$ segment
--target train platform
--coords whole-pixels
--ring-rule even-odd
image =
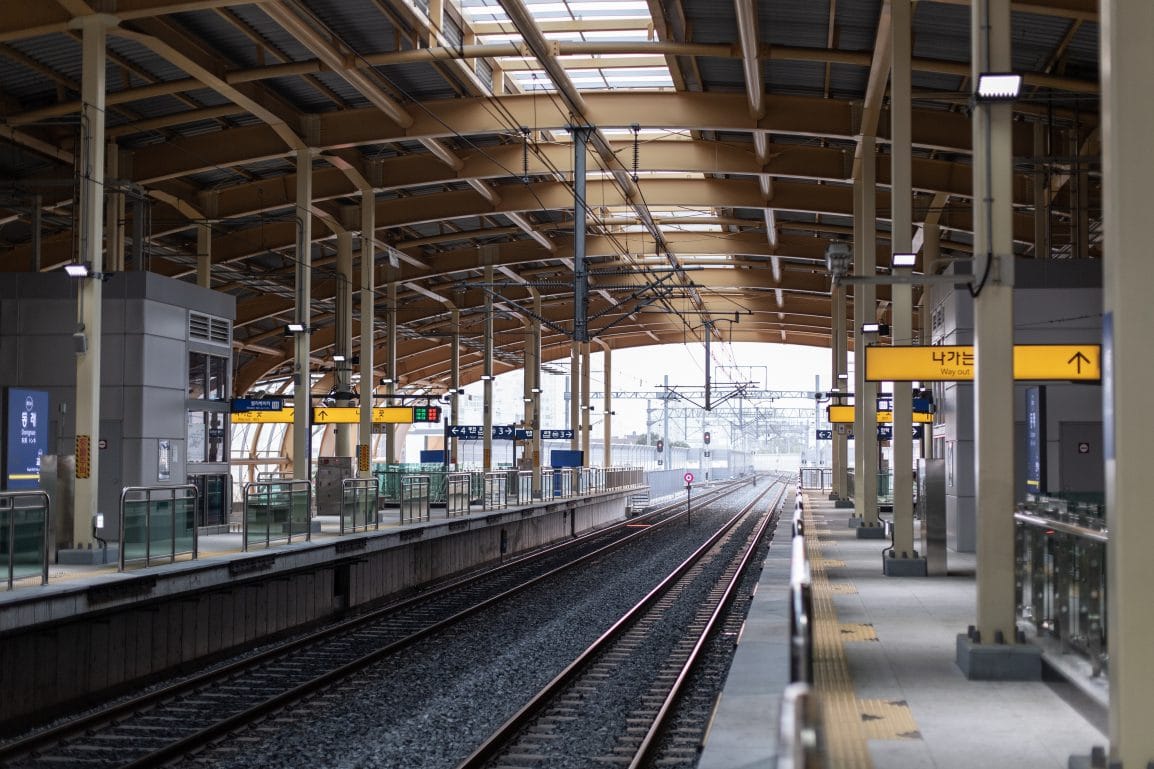
[[[1106,744],[1104,714],[1073,696],[1067,683],[968,681],[955,664],[955,639],[975,618],[974,555],[951,553],[949,577],[909,578],[882,576],[882,542],[857,538],[847,524],[848,513],[815,494],[805,498],[812,535],[809,545],[816,619],[815,682],[822,709],[826,765],[840,769],[968,769],[975,766],[1065,769],[1071,755],[1087,755],[1093,746]],[[788,670],[788,531],[780,528],[781,543],[771,546],[757,594],[702,754],[700,769],[730,769],[769,765],[776,753],[778,707]]]

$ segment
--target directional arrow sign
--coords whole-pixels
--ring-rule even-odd
[[[832,440],[833,436],[833,430],[829,429],[816,429],[816,440]]]
[[[976,362],[973,346],[872,346],[866,348],[866,380],[871,381],[969,381],[973,379]],[[1013,374],[1015,380],[1034,381],[1099,381],[1101,377],[1101,347],[1097,344],[1075,345],[1014,345]]]

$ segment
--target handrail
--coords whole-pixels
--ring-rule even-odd
[[[815,769],[821,765],[816,758],[819,754],[816,699],[810,685],[805,683],[790,683],[784,691],[780,712],[777,756],[775,769]]]
[[[400,489],[400,505],[399,516],[401,524],[430,520],[431,516],[430,507],[430,478],[426,475],[402,475]]]
[[[7,585],[9,590],[13,589],[16,573],[16,515],[17,511],[37,509],[30,506],[20,506],[20,500],[38,499],[42,501],[42,508],[44,512],[41,551],[41,586],[48,583],[51,524],[51,498],[44,490],[28,490],[26,491],[12,491],[0,492],[0,509],[10,512],[8,524]]]
[[[467,472],[460,472],[456,473],[449,473],[446,478],[446,517],[469,514],[470,509],[470,484],[471,474]]]
[[[493,471],[484,473],[483,500],[483,510],[499,509],[507,507],[506,482],[506,475],[504,471]]]
[[[1038,528],[1051,529],[1083,538],[1104,543],[1108,542],[1109,532],[1104,526],[1100,528],[1092,528],[1070,523],[1062,520],[1048,518],[1022,511],[1014,512],[1014,520],[1026,525]]]
[[[198,529],[195,519],[197,507],[198,490],[194,484],[180,485],[134,486],[124,487],[121,494],[119,508],[118,571],[124,571],[127,562],[143,560],[146,567],[152,565],[152,544],[153,502],[172,502],[170,517],[171,551],[166,557],[167,562],[174,563],[177,555],[190,552],[194,561],[198,556]],[[126,506],[131,495],[141,493],[145,495],[143,500],[136,500],[145,502],[145,534],[144,539],[145,549],[144,558],[136,557],[129,559],[126,552],[127,538],[127,527]],[[191,551],[177,551],[177,503],[189,500],[193,503],[191,507],[193,519],[191,523],[192,539]],[[177,492],[191,492],[177,497]]]
[[[813,648],[815,632],[813,608],[812,579],[806,545],[806,532],[803,497],[798,496],[795,502],[789,585],[790,637],[790,684],[784,689],[779,719],[776,769],[817,769],[820,765],[820,716],[812,688],[814,659]]]

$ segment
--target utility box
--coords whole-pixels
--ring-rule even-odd
[[[344,479],[355,478],[355,457],[319,457],[317,462],[315,482],[316,498],[316,515],[340,515]]]
[[[927,576],[944,576],[948,575],[947,555],[946,499],[945,488],[945,459],[917,459],[917,516],[920,520],[920,554],[926,558]]]

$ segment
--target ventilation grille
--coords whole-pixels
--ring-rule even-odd
[[[231,329],[229,321],[195,312],[189,312],[189,338],[192,339],[227,345],[231,343],[230,333]]]

